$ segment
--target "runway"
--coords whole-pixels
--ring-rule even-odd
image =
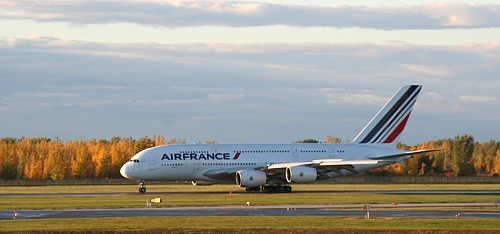
[[[16,211],[18,214],[17,219],[88,218],[123,217],[134,217],[145,216],[156,217],[179,216],[326,216],[349,217],[364,217],[365,213],[362,204],[349,204],[345,205],[299,205],[293,206],[289,205],[269,206],[235,206],[213,207],[173,207],[163,208],[159,207],[145,208],[98,209],[56,210],[22,210]],[[407,217],[430,218],[455,218],[459,212],[461,218],[500,218],[500,212],[493,203],[426,203],[410,204],[398,204],[397,207],[406,209],[389,209],[397,206],[386,204],[375,204],[367,205],[371,217]],[[0,211],[0,220],[13,219],[14,211]],[[491,211],[459,211],[467,207],[492,207]],[[434,210],[425,210],[417,209],[424,207],[434,207]],[[439,208],[448,207],[446,210],[439,210]]]
[[[349,204],[337,205],[332,204],[328,205],[302,205],[238,206],[196,207],[164,207],[142,208],[96,209],[50,210],[17,210],[17,219],[85,218],[114,217],[138,217],[142,216],[157,217],[180,216],[326,216],[349,217],[364,217],[365,213],[363,209],[365,204]],[[454,218],[459,212],[461,217],[488,218],[500,218],[500,209],[498,204],[492,203],[410,203],[393,205],[389,204],[367,204],[371,217],[409,217],[432,218]],[[500,195],[500,190],[345,190],[333,191],[294,191],[294,193],[311,193],[378,194],[447,194],[451,195],[458,194],[483,195]],[[63,196],[76,197],[114,196],[137,195],[137,192],[121,192],[117,193],[42,193],[0,194],[0,198],[15,197],[52,197],[56,199]],[[13,219],[14,211],[10,210],[0,210],[0,220]],[[201,192],[192,192],[181,191],[177,192],[168,192],[168,194],[197,194]],[[147,193],[152,196],[163,195],[167,193]],[[204,192],[204,194],[218,194],[227,192]],[[475,211],[476,207],[483,207],[482,209]]]

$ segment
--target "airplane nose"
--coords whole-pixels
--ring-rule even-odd
[[[131,179],[130,174],[130,170],[126,170],[129,168],[129,164],[128,162],[126,163],[122,166],[120,170],[120,174],[124,177],[128,179]]]

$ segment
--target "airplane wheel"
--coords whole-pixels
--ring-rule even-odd
[[[269,186],[269,192],[272,193],[279,193],[280,191],[280,187],[278,186]]]
[[[290,193],[292,191],[292,187],[290,186],[286,186],[285,185],[284,190],[286,193]]]
[[[145,193],[146,192],[146,188],[144,187],[140,187],[139,190],[140,193]]]
[[[246,187],[246,191],[249,192],[256,192],[260,191],[260,187]]]

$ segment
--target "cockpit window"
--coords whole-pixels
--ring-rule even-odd
[[[137,159],[133,159],[129,160],[129,162],[139,163],[139,160]]]

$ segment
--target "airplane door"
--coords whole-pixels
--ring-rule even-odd
[[[199,163],[198,162],[194,162],[193,165],[193,170],[198,170],[199,168]]]
[[[155,160],[149,160],[149,169],[152,171],[156,170],[155,169]]]
[[[329,157],[331,158],[335,158],[335,150],[333,146],[328,146]]]
[[[298,156],[298,151],[296,147],[294,146],[292,146],[291,152],[292,150],[292,155],[296,157]]]

